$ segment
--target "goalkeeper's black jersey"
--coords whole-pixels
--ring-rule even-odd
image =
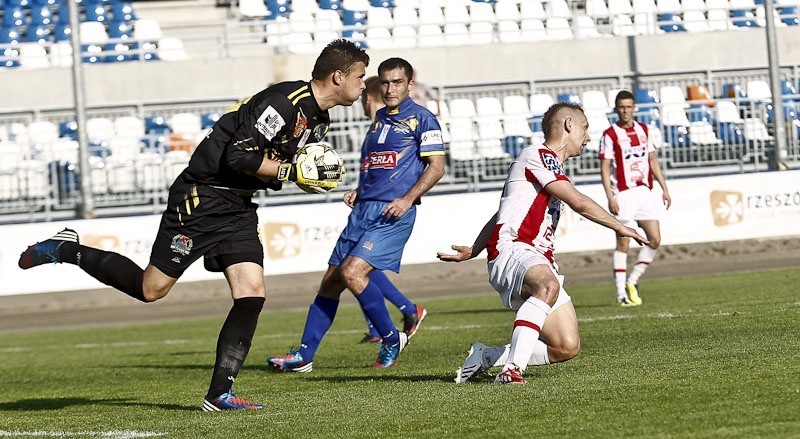
[[[186,182],[206,185],[248,190],[263,189],[280,189],[280,182],[266,177],[258,177],[254,174],[260,166],[264,157],[283,162],[291,159],[295,152],[306,143],[321,141],[328,129],[330,121],[328,112],[320,109],[313,95],[310,83],[303,81],[278,83],[244,100],[227,111],[216,123],[196,149],[182,175]]]

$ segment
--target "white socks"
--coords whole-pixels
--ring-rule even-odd
[[[484,364],[487,368],[503,366],[508,359],[510,351],[510,344],[498,347],[487,348],[484,352]],[[548,347],[545,343],[537,339],[534,343],[533,351],[530,359],[527,364],[530,366],[535,366],[551,364],[549,358],[547,351]]]
[[[524,371],[530,361],[536,347],[540,332],[547,316],[551,311],[551,307],[546,303],[539,299],[531,297],[522,304],[517,312],[512,335],[510,351],[506,362],[503,368],[505,370],[516,366]]]
[[[615,285],[618,299],[626,298],[625,287],[627,272],[627,255],[626,253],[615,250],[613,254],[613,263],[612,263],[614,274]]]
[[[657,250],[645,245],[640,250],[638,254],[637,261],[627,281],[632,284],[637,284],[640,278],[647,269],[654,258]]]

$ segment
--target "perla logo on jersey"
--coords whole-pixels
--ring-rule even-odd
[[[369,159],[369,169],[392,169],[396,166],[397,162],[397,153],[394,151],[385,151],[381,152],[374,152],[370,154]]]

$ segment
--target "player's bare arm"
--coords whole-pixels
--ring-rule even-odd
[[[650,152],[648,157],[651,169],[654,177],[661,187],[663,193],[662,198],[663,202],[667,209],[671,206],[671,198],[661,169],[658,161],[654,152]]]
[[[444,174],[445,166],[445,155],[426,156],[428,164],[416,184],[403,196],[392,201],[384,210],[381,214],[388,219],[399,219],[407,212],[416,200],[420,198],[425,194],[441,179]]]
[[[619,212],[619,207],[611,188],[611,181],[610,177],[611,171],[611,159],[601,159],[601,179],[608,202],[609,211],[616,216]]]
[[[558,180],[548,184],[545,188],[552,195],[560,199],[572,208],[576,212],[588,219],[592,221],[616,231],[619,236],[634,238],[639,244],[649,244],[648,240],[638,234],[635,230],[624,225],[612,216],[590,198],[579,192],[569,181]]]
[[[484,226],[479,234],[476,238],[472,246],[467,246],[453,245],[450,247],[458,253],[454,254],[438,252],[437,257],[441,260],[447,262],[460,262],[475,258],[477,256],[485,249],[492,232],[497,221],[498,213],[495,213]]]
[[[356,202],[358,198],[358,189],[350,191],[349,191],[344,194],[343,200],[346,205],[351,208],[351,209],[355,207]]]

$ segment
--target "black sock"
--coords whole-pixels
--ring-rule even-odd
[[[144,271],[132,261],[126,257],[119,254],[77,244],[73,242],[64,242],[59,248],[59,261],[77,265],[87,273],[103,283],[117,289],[133,298],[143,302],[147,302],[143,294],[143,277]]]
[[[248,353],[256,327],[259,315],[266,299],[262,297],[246,297],[235,300],[232,307],[221,329],[218,340],[216,354],[216,360],[210,385],[206,399],[211,400],[229,391]]]

